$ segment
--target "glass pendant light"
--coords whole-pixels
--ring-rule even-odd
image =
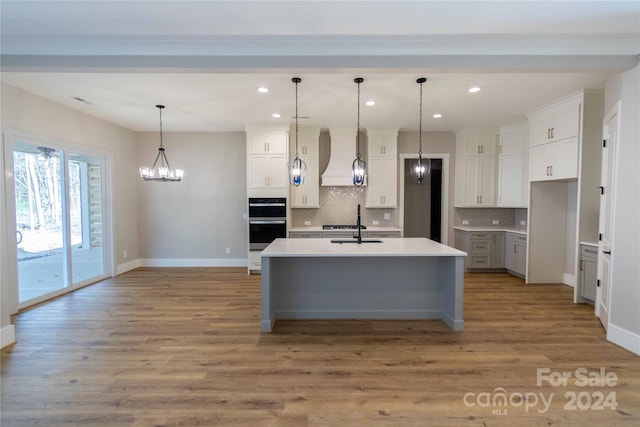
[[[140,176],[146,181],[155,181],[176,182],[181,180],[184,174],[184,169],[171,169],[165,153],[165,149],[163,145],[162,124],[162,109],[165,109],[164,105],[156,105],[160,113],[160,144],[157,155],[153,164],[151,167],[140,167],[139,170]],[[160,159],[160,164],[156,170],[156,165]]]
[[[352,164],[352,181],[355,186],[362,186],[365,181],[366,167],[366,163],[362,158],[360,152],[360,84],[365,80],[359,77],[354,79],[354,81],[357,85],[358,89],[357,114],[356,143],[357,147],[357,155],[355,159]]]
[[[414,171],[419,185],[423,182],[425,176],[429,176],[431,168],[431,163],[430,159],[422,157],[422,110],[423,88],[423,84],[428,80],[423,77],[422,78],[418,78],[416,82],[420,85],[420,104],[419,132],[419,146],[418,159],[415,165]]]
[[[287,163],[290,184],[297,187],[304,183],[306,175],[306,163],[299,157],[298,148],[298,85],[301,81],[300,77],[295,77],[291,79],[295,86],[295,156],[296,157]]]

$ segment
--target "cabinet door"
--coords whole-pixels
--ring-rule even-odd
[[[492,268],[505,268],[505,232],[493,232],[492,243]]]
[[[388,207],[397,207],[397,159],[394,157],[385,157],[382,161],[382,168],[383,172],[382,176],[383,192],[383,206]]]
[[[463,193],[463,205],[470,206],[476,206],[479,202],[477,189],[479,161],[478,157],[465,157],[463,161],[463,174],[464,178],[462,191]]]
[[[524,131],[520,132],[507,133],[500,136],[499,155],[511,155],[524,154],[526,149],[526,136]]]
[[[526,242],[524,246],[518,242],[515,247],[516,249],[516,267],[515,272],[523,276],[527,275],[526,274]]]
[[[558,112],[555,116],[555,122],[551,132],[552,140],[557,141],[572,137],[577,137],[579,133],[580,115],[580,106],[577,103],[569,108]]]
[[[496,154],[497,139],[497,135],[468,135],[464,137],[465,156],[491,156]]]
[[[304,159],[307,165],[307,170],[304,184],[297,187],[291,185],[290,187],[291,208],[319,208],[319,183],[318,160],[317,156]]]
[[[597,262],[587,259],[583,259],[581,262],[581,296],[590,300],[595,301],[596,297],[597,285]]]
[[[529,181],[543,181],[551,179],[549,172],[551,164],[552,155],[551,148],[551,144],[539,145],[531,148],[529,154]]]
[[[365,200],[366,207],[381,207],[382,203],[383,189],[383,157],[369,157],[368,161],[367,174],[366,202]]]
[[[552,179],[558,179],[577,178],[578,172],[578,138],[571,138],[569,139],[555,142],[551,144],[552,155],[551,172]]]
[[[397,159],[394,157],[369,157],[368,174],[366,198],[366,207],[397,207]]]
[[[265,156],[267,164],[267,184],[268,188],[286,188],[288,181],[286,162],[285,156],[278,156],[268,155],[270,156]]]
[[[248,182],[248,188],[253,189],[259,189],[267,187],[267,164],[265,156],[249,156],[248,161],[248,174],[247,178]]]
[[[531,121],[530,124],[530,147],[536,146],[550,142],[552,140],[551,135],[551,130],[554,126],[555,120],[553,116],[548,116],[544,117],[541,117]]]
[[[507,207],[521,207],[525,205],[524,199],[525,171],[524,156],[520,154],[516,155],[500,156],[499,160],[498,177],[498,206]]]
[[[477,183],[477,193],[479,196],[479,206],[495,206],[495,187],[496,163],[494,157],[480,158],[478,162],[479,167],[478,174],[479,179]]]
[[[516,271],[517,267],[516,248],[516,235],[513,233],[506,233],[505,242],[505,268],[512,271]]]

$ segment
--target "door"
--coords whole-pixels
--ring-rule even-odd
[[[601,184],[602,188],[600,202],[598,265],[598,279],[600,284],[596,293],[596,314],[606,330],[608,326],[609,304],[611,292],[611,265],[613,261],[612,241],[614,194],[613,184],[616,161],[616,152],[618,140],[619,109],[620,103],[618,102],[611,112],[606,116],[603,122],[603,141],[602,161]]]

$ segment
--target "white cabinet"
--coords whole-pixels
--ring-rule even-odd
[[[540,181],[570,179],[578,177],[578,137],[574,137],[564,140],[531,147],[529,155],[530,159],[529,163],[530,181]]]
[[[304,183],[297,187],[293,186],[290,187],[290,204],[291,208],[319,208],[319,137],[320,129],[300,129],[298,135],[298,152],[300,157],[307,165],[306,175]],[[291,133],[290,150],[291,156],[295,155],[295,133]]]
[[[530,131],[530,148],[529,167],[530,181],[542,181],[572,179],[578,178],[581,113],[581,99],[573,98],[529,115]]]
[[[397,142],[398,129],[367,129],[368,147],[368,154],[367,171],[368,177],[365,204],[367,208],[397,208],[397,183],[398,175]]]
[[[527,237],[519,233],[506,232],[505,257],[505,268],[511,272],[523,277],[526,275],[526,243]]]
[[[286,197],[288,181],[287,176],[287,158],[288,128],[259,125],[257,126],[247,126],[246,132],[247,152],[247,196]]]
[[[497,206],[502,207],[528,207],[528,189],[529,185],[528,174],[528,161],[527,150],[528,124],[516,126],[501,128],[500,135],[498,166],[498,199]]]
[[[456,207],[487,207],[496,205],[497,144],[498,132],[494,129],[480,129],[476,130],[463,130],[456,133]]]
[[[397,207],[397,159],[394,157],[370,157],[368,163],[368,184],[366,196],[366,208],[393,208]]]

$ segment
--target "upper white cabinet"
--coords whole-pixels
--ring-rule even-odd
[[[306,175],[304,183],[297,187],[290,185],[290,204],[291,208],[319,208],[319,139],[320,129],[299,129],[298,136],[298,153],[300,157],[307,165]],[[295,130],[290,135],[290,144],[289,151],[292,158],[295,154],[296,149],[295,142]]]
[[[246,125],[247,156],[247,189],[248,197],[286,197],[288,184],[287,173],[287,162],[288,128],[280,125],[276,127],[267,125]]]
[[[528,206],[528,189],[529,185],[528,174],[528,158],[527,154],[528,126],[526,123],[520,125],[500,128],[500,133],[498,167],[498,195],[497,206],[502,207],[512,207],[519,208]]]
[[[498,129],[477,129],[475,130],[463,130],[456,133],[456,190],[456,207],[485,207],[496,206],[496,172]]]
[[[365,203],[367,208],[397,208],[397,176],[398,172],[397,143],[398,129],[367,129],[368,147],[368,154],[367,171],[368,177]]]
[[[530,181],[540,181],[574,179],[578,178],[579,150],[582,132],[580,128],[582,107],[582,97],[572,97],[533,113],[529,115],[530,130],[530,144],[529,173]]]

